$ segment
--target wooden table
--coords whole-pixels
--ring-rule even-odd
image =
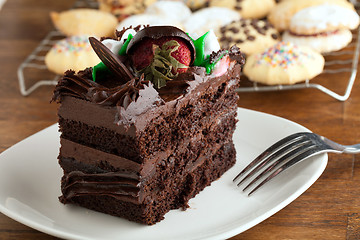
[[[72,5],[72,1],[42,0],[8,0],[0,12],[0,142],[0,153],[21,140],[56,122],[56,104],[49,104],[52,93],[52,87],[42,87],[26,98],[20,95],[16,72],[19,65],[31,52],[38,44],[41,39],[53,28],[49,18],[49,11],[54,10],[58,11],[67,9]],[[360,240],[360,157],[349,155],[330,155],[328,165],[324,173],[314,185],[295,201],[273,216],[256,226],[232,239],[236,240],[245,239],[249,240],[274,239],[325,239],[330,240],[337,239]],[[317,90],[307,89],[303,90],[259,93],[243,93],[239,102],[239,106],[280,116],[296,122],[318,133],[341,143],[348,144],[360,142],[360,80],[358,78],[350,97],[346,102],[337,101]],[[55,239],[55,238],[27,227],[5,216],[0,213],[0,239]],[[337,87],[340,82],[348,81],[345,75],[336,79],[321,79],[332,87]]]

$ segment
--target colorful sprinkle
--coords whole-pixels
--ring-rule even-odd
[[[262,54],[258,54],[256,60],[256,64],[258,65],[266,63],[267,64],[273,67],[280,66],[286,69],[287,68],[293,65],[297,64],[301,64],[300,60],[298,59],[302,56],[304,56],[308,58],[312,57],[300,50],[298,46],[292,43],[288,42],[280,42],[275,45],[274,46],[269,48],[264,52]]]
[[[82,51],[92,51],[92,48],[89,42],[88,37],[89,36],[73,36],[59,41],[53,46],[52,50],[60,53],[63,52],[74,52],[75,54]]]

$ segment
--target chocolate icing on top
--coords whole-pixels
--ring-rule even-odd
[[[117,107],[117,114],[114,120],[115,124],[123,124],[127,128],[135,121],[136,117],[158,106],[163,105],[167,102],[175,100],[187,94],[199,84],[206,81],[210,80],[215,77],[211,75],[206,75],[204,67],[191,67],[184,73],[179,74],[177,78],[168,82],[166,86],[158,90],[154,89],[151,82],[144,81],[142,76],[133,79],[122,85],[115,85],[122,83],[113,76],[110,76],[104,79],[103,82],[94,82],[91,75],[92,71],[90,68],[80,72],[76,75],[74,71],[67,71],[60,80],[55,88],[52,101],[56,101],[61,102],[61,98],[65,96],[70,96],[88,101],[105,106],[113,106]],[[240,66],[244,64],[244,58],[238,47],[232,46],[228,53],[231,60],[237,62]]]
[[[126,92],[123,93],[121,97],[121,105],[117,105],[119,115],[116,116],[116,120],[117,124],[123,124],[128,127],[130,124],[135,122],[135,117],[142,113],[147,111],[156,106],[164,104],[164,101],[160,97],[158,92],[156,91],[151,82],[147,81],[143,81],[143,74],[139,80],[133,79],[126,84],[127,86]]]
[[[144,81],[142,76],[139,78],[134,78],[126,83],[119,86],[111,87],[110,88],[102,85],[91,80],[91,70],[88,69],[77,74],[74,71],[68,70],[60,80],[55,88],[52,100],[60,102],[62,96],[70,96],[83,99],[105,106],[116,106],[118,110],[118,115],[114,117],[117,124],[123,124],[128,126],[134,122],[136,116],[147,111],[153,107],[164,104],[164,101],[160,97],[158,92],[153,87],[151,82]]]
[[[190,63],[191,64],[192,64],[196,57],[196,53],[194,44],[190,37],[184,32],[180,29],[176,27],[170,26],[151,26],[143,29],[138,32],[137,33],[132,39],[129,43],[127,50],[127,54],[129,54],[134,46],[145,38],[160,39],[158,38],[165,37],[178,37],[184,39],[187,43],[192,55],[192,59]]]

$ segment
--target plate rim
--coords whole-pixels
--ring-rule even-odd
[[[311,176],[313,180],[309,181],[298,190],[294,192],[279,204],[269,210],[261,215],[253,219],[249,223],[237,226],[236,222],[231,224],[230,229],[215,233],[215,235],[198,237],[191,239],[210,239],[229,238],[239,234],[257,225],[275,214],[287,206],[304,193],[307,189],[311,187],[322,174],[327,166],[328,158],[327,154],[323,152],[320,167],[316,172],[317,174]],[[79,239],[89,239],[85,236],[75,234],[71,232],[61,231],[55,228],[47,227],[42,224],[20,215],[16,212],[12,211],[0,202],[0,212],[12,219],[29,227],[50,235],[62,238]],[[55,123],[45,128],[20,141],[7,149],[0,154],[0,166],[3,164],[2,159],[10,152],[19,145],[37,135],[47,131],[52,128],[56,127],[59,124]],[[310,132],[310,130],[303,126],[295,122],[281,117],[266,113],[239,107],[237,111],[243,112],[250,112],[250,114],[258,114],[288,122],[292,125],[296,126]]]

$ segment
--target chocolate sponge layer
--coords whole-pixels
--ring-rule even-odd
[[[176,147],[180,140],[186,137],[195,135],[201,131],[209,131],[209,124],[214,122],[218,117],[231,111],[234,112],[237,108],[236,104],[239,96],[234,92],[232,87],[224,83],[212,94],[205,92],[196,103],[188,103],[178,110],[167,115],[161,114],[157,117],[152,119],[144,130],[134,133],[131,131],[126,132],[116,131],[106,126],[105,122],[116,126],[113,122],[113,114],[110,119],[106,119],[106,115],[112,110],[94,106],[94,104],[76,99],[67,100],[61,106],[59,112],[59,122],[60,130],[63,138],[113,154],[127,158],[140,163],[156,152]],[[100,112],[98,122],[92,122],[91,120],[93,111]],[[74,105],[82,109],[81,113],[74,113]]]
[[[217,179],[232,166],[235,164],[235,159],[236,155],[233,143],[229,142],[222,146],[211,156],[207,156],[204,162],[185,175],[183,173],[184,168],[179,168],[175,170],[164,165],[163,167],[159,166],[160,173],[154,181],[158,183],[148,187],[150,191],[154,191],[157,197],[139,204],[109,195],[97,194],[91,195],[81,195],[71,198],[67,203],[73,203],[97,211],[116,216],[123,217],[129,220],[150,225],[154,224],[163,219],[165,214],[172,209],[182,208],[186,208],[187,201],[192,198],[212,182]],[[79,167],[89,170],[93,166],[87,166],[79,163]],[[69,162],[75,165],[74,160],[62,159],[63,164]],[[66,175],[62,179],[62,186],[64,187]]]
[[[70,75],[63,81],[57,96],[60,96],[59,123],[61,133],[61,145],[59,163],[64,172],[61,182],[62,195],[59,200],[64,204],[72,203],[101,212],[125,218],[132,221],[151,225],[163,219],[165,214],[172,209],[186,208],[188,201],[213,181],[217,179],[235,163],[236,154],[232,139],[235,128],[238,96],[235,92],[239,82],[240,64],[232,63],[230,70],[221,76],[197,75],[190,81],[182,80],[170,81],[167,89],[157,92],[163,101],[150,107],[138,114],[135,109],[131,114],[132,119],[125,122],[121,120],[121,110],[126,111],[123,106],[101,104],[90,94],[94,87],[98,89],[97,96],[101,97],[109,93],[101,93],[101,88],[92,82],[87,82],[79,76]],[[179,90],[175,86],[186,86]],[[175,88],[169,88],[173,83]],[[183,83],[176,85],[176,81]]]

